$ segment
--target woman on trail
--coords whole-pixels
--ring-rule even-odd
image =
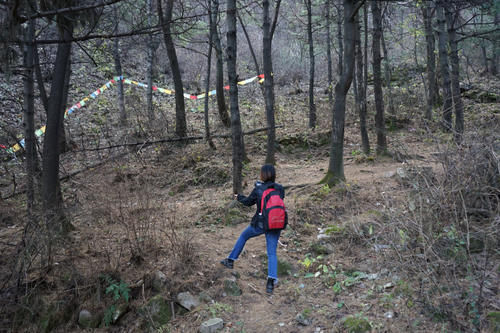
[[[266,293],[273,293],[274,286],[277,281],[277,259],[276,250],[281,230],[271,230],[265,231],[262,219],[258,217],[261,210],[261,200],[264,191],[269,188],[273,188],[279,192],[279,196],[284,199],[285,193],[282,185],[275,183],[276,172],[274,166],[270,165],[263,165],[260,174],[260,181],[256,182],[255,187],[249,196],[245,196],[240,194],[234,194],[235,199],[247,206],[257,205],[257,210],[251,221],[250,225],[242,232],[229,256],[221,261],[221,264],[228,268],[232,269],[235,260],[237,260],[247,240],[260,235],[265,234],[268,260],[268,277],[266,287]]]

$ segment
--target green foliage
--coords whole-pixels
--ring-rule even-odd
[[[219,317],[223,314],[225,313],[229,313],[233,312],[231,305],[223,303],[216,302],[207,306],[207,309],[210,314],[212,318]]]
[[[344,326],[348,333],[362,333],[371,331],[372,327],[372,326],[366,317],[363,316],[362,313],[360,313],[353,316],[351,316],[347,317],[344,321]]]
[[[121,280],[119,282],[114,279],[110,276],[105,274],[100,277],[106,282],[107,286],[105,290],[105,295],[111,294],[113,299],[113,304],[110,305],[105,311],[103,320],[106,327],[112,324],[115,313],[117,309],[117,304],[120,299],[123,299],[127,304],[130,297],[130,289],[127,283]]]

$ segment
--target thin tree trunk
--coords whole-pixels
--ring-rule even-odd
[[[42,192],[42,198],[47,230],[47,250],[44,261],[44,264],[50,269],[53,260],[52,253],[52,241],[56,234],[62,232],[69,230],[68,221],[64,218],[63,207],[63,200],[60,187],[59,176],[59,163],[60,153],[59,138],[61,134],[61,122],[63,119],[64,110],[63,106],[64,94],[63,92],[66,78],[66,72],[71,52],[71,43],[73,27],[71,23],[68,22],[59,29],[60,37],[62,43],[58,44],[50,95],[43,151]]]
[[[266,112],[266,117],[268,129],[267,138],[266,161],[267,164],[275,164],[275,129],[274,106],[275,101],[274,90],[274,83],[272,61],[272,47],[271,24],[269,14],[269,0],[263,0],[263,59],[264,75],[265,79],[264,84],[264,92]]]
[[[392,91],[392,85],[391,83],[392,77],[390,65],[389,54],[386,45],[383,31],[381,28],[381,40],[382,48],[384,56],[384,64],[385,80],[387,88],[388,94],[389,113],[391,116],[395,116],[395,111],[393,98]]]
[[[211,67],[212,53],[213,45],[213,34],[212,29],[209,33],[209,37],[207,63],[207,71],[205,85],[204,113],[205,133],[206,139],[210,147],[215,150],[215,145],[212,140],[210,135],[209,116],[209,99]],[[213,26],[212,13],[210,7],[210,0],[209,1],[209,25],[211,30]]]
[[[343,158],[344,136],[346,97],[352,81],[354,69],[354,56],[356,28],[355,15],[354,10],[355,0],[343,0],[344,14],[344,25],[345,47],[343,56],[344,60],[342,74],[339,80],[335,86],[335,100],[332,112],[333,113],[332,126],[332,138],[331,143],[329,164],[327,173],[322,181],[330,186],[330,187],[345,179]]]
[[[36,45],[33,49],[34,59],[34,69],[40,95],[45,112],[47,113],[48,107],[48,98],[47,93],[45,88],[43,76],[41,70],[39,58],[38,48]]]
[[[228,112],[224,95],[224,82],[223,59],[223,52],[219,35],[217,28],[217,22],[219,15],[219,0],[212,0],[212,32],[216,55],[217,60],[216,63],[216,96],[219,116],[222,123],[225,127],[229,128],[231,125],[231,120]]]
[[[63,111],[61,114],[62,120],[61,118],[60,125],[61,126],[60,133],[61,133],[59,137],[60,153],[64,153],[68,151],[69,148],[67,140],[64,122],[65,110],[67,109],[70,80],[71,72],[71,59],[69,56],[67,60],[67,65],[65,75],[65,79],[63,92],[63,96],[62,107]]]
[[[342,12],[340,9],[337,14],[338,19],[337,20],[337,38],[339,51],[338,56],[338,65],[337,72],[339,77],[344,73],[342,73],[344,66],[343,67],[344,49],[343,43],[342,28]],[[339,0],[340,3],[343,0]]]
[[[437,100],[436,69],[435,68],[436,64],[435,57],[435,40],[432,25],[432,7],[431,9],[432,2],[426,0],[422,9],[426,42],[427,59],[426,63],[427,81],[427,106],[425,114],[425,119],[429,121],[432,119],[432,114],[433,108],[436,104]]]
[[[457,143],[461,143],[464,129],[464,108],[460,91],[460,70],[459,65],[458,44],[456,36],[456,32],[455,23],[458,17],[458,12],[454,14],[448,8],[446,11],[446,16],[450,49],[451,75],[451,80],[452,96],[455,113],[455,139]]]
[[[180,137],[185,137],[187,134],[187,129],[185,109],[183,84],[175,48],[171,33],[171,29],[174,0],[166,0],[166,9],[165,16],[163,18],[162,1],[158,1],[158,12],[160,24],[163,30],[163,34],[167,53],[169,60],[174,83],[176,107],[176,135]]]
[[[153,106],[153,72],[155,47],[152,33],[151,35],[150,33],[147,40],[148,44],[147,49],[147,61],[148,65],[147,72],[147,88],[146,92],[147,102],[147,111],[150,124],[153,124],[155,117]],[[148,18],[148,26],[152,26],[153,5],[152,0],[147,0]]]
[[[118,92],[118,103],[120,119],[120,123],[123,125],[127,125],[127,115],[125,107],[124,96],[124,89],[123,80],[119,79],[117,82]],[[115,72],[118,77],[122,77],[123,73],[121,63],[121,55],[119,43],[119,38],[115,38],[113,41],[113,55],[115,67]],[[115,23],[114,32],[119,34],[119,15],[117,9],[113,8]]]
[[[500,64],[500,43],[499,38],[497,38],[492,40],[492,56],[491,71],[492,75],[496,76],[498,73],[498,68]],[[495,10],[494,26],[497,32],[499,30],[500,22],[500,9],[498,5],[496,5]]]
[[[314,43],[312,31],[312,0],[303,0],[306,6],[307,12],[307,31],[309,51],[309,128],[315,129],[316,125],[316,107],[314,101],[314,92],[315,70]]]
[[[252,45],[250,37],[248,33],[245,25],[239,13],[237,17],[240,23],[240,27],[241,26],[248,44],[251,55],[254,62],[256,73],[258,75],[262,74],[261,73],[259,64]]]
[[[33,77],[34,63],[34,50],[36,47],[34,44],[34,22],[30,19],[27,25],[24,29],[24,35],[23,62],[25,73],[23,77],[24,85],[24,116],[25,138],[26,164],[26,179],[27,211],[28,221],[32,221],[34,216],[35,194],[35,188],[34,183],[37,160],[34,115],[34,81]]]
[[[442,120],[443,127],[445,131],[450,131],[452,128],[452,101],[450,77],[448,61],[447,38],[445,28],[445,24],[446,22],[444,12],[443,4],[442,0],[439,0],[436,5],[438,28],[438,43],[440,67],[442,82],[443,97],[444,101],[443,107]]]
[[[374,89],[376,113],[375,118],[375,125],[377,137],[377,145],[376,150],[377,154],[382,154],[386,152],[387,148],[385,132],[384,107],[381,72],[381,64],[380,43],[382,35],[382,31],[381,12],[378,1],[371,2],[373,22],[373,35],[372,42],[373,64],[372,63],[373,73]]]
[[[362,145],[362,151],[366,154],[370,154],[370,147],[367,129],[366,120],[366,96],[364,78],[364,67],[367,65],[363,63],[363,57],[361,45],[361,37],[359,19],[356,22],[357,27],[356,30],[355,53],[355,70],[356,76],[353,78],[356,79],[355,88],[357,83],[356,95],[355,93],[357,110],[359,115],[360,123],[360,130]],[[366,6],[363,10],[366,11]]]
[[[330,0],[325,0],[326,18],[326,22],[327,42],[326,40],[327,45],[327,49],[328,81],[328,98],[330,107],[333,103],[333,71],[332,66],[331,43],[331,27]]]
[[[232,143],[233,177],[233,193],[241,193],[242,189],[242,165],[244,153],[243,152],[244,149],[242,137],[242,130],[238,102],[237,69],[237,45],[236,12],[236,0],[227,0],[227,60],[230,100]]]

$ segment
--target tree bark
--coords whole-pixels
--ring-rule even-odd
[[[458,18],[458,10],[454,14],[447,6],[446,17],[450,50],[451,74],[451,82],[452,96],[455,113],[455,140],[457,143],[461,143],[464,129],[464,108],[461,96],[460,87],[460,70],[459,65],[458,44],[456,36],[456,32],[455,23]]]
[[[343,67],[344,47],[343,45],[342,26],[342,15],[341,10],[338,10],[337,17],[338,17],[337,24],[337,38],[339,51],[338,56],[338,63],[337,72],[339,77],[342,75]],[[340,3],[343,0],[339,0]]]
[[[269,13],[269,0],[263,0],[263,59],[264,75],[265,79],[264,84],[264,95],[266,111],[266,117],[268,130],[267,135],[266,164],[275,164],[275,146],[276,142],[275,138],[276,134],[275,125],[275,115],[274,108],[275,104],[274,85],[272,58],[272,35],[270,18]],[[277,6],[275,10],[279,10],[279,6]]]
[[[72,58],[68,57],[66,66],[64,86],[63,93],[62,109],[60,125],[61,126],[59,140],[60,149],[60,153],[64,153],[68,151],[69,148],[67,140],[65,126],[64,122],[65,114],[65,110],[67,109],[70,80],[71,72],[71,59]]]
[[[439,55],[440,69],[442,81],[443,98],[444,100],[442,116],[442,124],[445,131],[450,131],[452,128],[452,101],[450,77],[448,60],[447,39],[445,28],[445,21],[444,9],[442,0],[438,0],[436,4],[437,19],[438,25],[438,43]]]
[[[243,150],[242,130],[238,102],[237,71],[237,46],[236,13],[236,0],[227,0],[227,61],[229,85],[231,122],[232,142],[233,179],[233,193],[241,193],[242,189],[242,164],[244,155]]]
[[[26,183],[27,205],[27,211],[28,221],[32,221],[34,214],[33,212],[35,203],[35,189],[34,182],[37,162],[36,145],[34,117],[34,80],[33,76],[34,66],[34,50],[36,46],[34,44],[34,24],[33,20],[29,20],[27,25],[24,29],[23,65],[26,72],[23,77],[24,85],[24,116],[25,138],[26,164]]]
[[[48,236],[46,265],[50,268],[53,257],[51,251],[52,239],[56,233],[67,231],[69,226],[68,221],[64,220],[63,201],[59,180],[59,167],[60,150],[59,139],[61,134],[61,123],[63,119],[64,111],[64,89],[66,78],[66,73],[71,53],[71,44],[73,28],[72,24],[68,19],[66,23],[59,27],[60,40],[63,42],[58,44],[49,101],[43,152],[42,191],[43,206],[44,208]]]
[[[426,63],[427,81],[427,106],[425,114],[425,119],[429,121],[432,119],[432,114],[433,108],[436,104],[438,98],[437,93],[436,74],[435,47],[435,40],[432,25],[432,2],[425,1],[422,10],[426,42],[426,51],[427,59]]]
[[[496,39],[493,39],[492,44],[492,58],[491,71],[492,75],[496,76],[498,73],[498,68],[500,64],[500,42],[497,37]],[[500,6],[496,5],[495,10],[494,26],[497,31],[499,30],[500,20]]]
[[[215,150],[215,145],[212,140],[210,135],[209,116],[209,95],[211,70],[211,66],[213,43],[213,34],[210,30],[209,35],[208,51],[207,60],[207,69],[205,85],[204,113],[205,133],[206,140],[210,147]],[[209,26],[211,27],[213,26],[211,9],[209,7]]]
[[[187,134],[187,129],[185,109],[183,84],[175,48],[171,33],[171,27],[172,21],[174,0],[167,0],[166,5],[165,18],[163,15],[162,4],[161,6],[162,1],[158,0],[158,12],[160,24],[162,28],[166,49],[170,64],[174,83],[176,107],[176,135],[180,137],[185,137]]]
[[[220,39],[219,34],[217,28],[217,22],[219,15],[219,0],[212,0],[212,24],[211,28],[217,60],[216,63],[216,96],[219,116],[222,123],[225,127],[229,128],[231,125],[231,120],[228,112],[224,95],[224,83],[223,60],[223,53]]]
[[[303,0],[306,6],[307,12],[307,31],[309,51],[309,128],[314,129],[316,126],[316,108],[314,100],[314,92],[315,70],[314,43],[312,29],[312,0]]]
[[[148,65],[146,78],[147,84],[146,96],[147,98],[147,111],[150,124],[153,124],[155,117],[153,106],[153,72],[155,48],[153,36],[152,34],[149,34],[147,40],[147,61]],[[148,26],[151,27],[152,25],[153,5],[152,0],[147,0],[148,20]]]
[[[341,181],[345,180],[343,158],[344,136],[345,115],[346,97],[352,81],[354,69],[354,55],[356,28],[355,15],[354,10],[355,0],[343,0],[344,16],[344,27],[345,45],[343,57],[344,59],[342,73],[335,87],[335,100],[332,112],[333,116],[332,123],[332,138],[331,142],[329,164],[327,173],[322,181],[330,186],[330,187]]]
[[[384,56],[383,58],[384,60],[384,72],[386,85],[388,93],[389,114],[392,116],[395,116],[395,109],[393,100],[391,78],[392,77],[390,65],[389,54],[386,46],[385,39],[383,31],[383,29],[381,29],[381,43]]]
[[[376,113],[375,118],[375,124],[377,139],[377,145],[376,150],[377,154],[382,154],[386,152],[387,148],[385,130],[384,107],[381,72],[381,61],[380,44],[382,32],[381,12],[378,1],[372,1],[371,6],[372,10],[373,24],[372,51],[373,55],[373,65],[372,63],[373,73],[374,89]]]
[[[368,65],[363,63],[363,55],[361,45],[361,37],[359,19],[356,22],[357,27],[356,30],[355,53],[355,71],[356,75],[355,77],[357,86],[356,101],[356,105],[359,116],[360,122],[360,130],[362,145],[362,151],[366,154],[370,154],[370,147],[368,134],[367,130],[366,119],[367,112],[366,95],[364,79],[364,67]],[[363,10],[366,11],[366,6]]]
[[[328,98],[330,107],[333,103],[333,71],[332,66],[331,43],[331,27],[330,0],[325,0],[326,19],[327,45],[327,53],[328,87]]]
[[[35,45],[33,49],[34,61],[34,69],[39,91],[40,93],[40,97],[42,101],[42,104],[46,113],[48,112],[48,98],[44,83],[43,75],[42,75],[40,63],[39,58],[38,47]]]
[[[256,73],[258,75],[262,74],[260,70],[260,67],[256,56],[252,45],[251,40],[244,23],[239,13],[237,17],[240,23],[241,27],[243,31],[248,44],[251,55],[254,62]]]

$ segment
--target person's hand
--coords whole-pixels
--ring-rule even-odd
[[[239,195],[235,193],[234,195],[233,193],[233,199],[236,200],[237,200],[238,196]]]

